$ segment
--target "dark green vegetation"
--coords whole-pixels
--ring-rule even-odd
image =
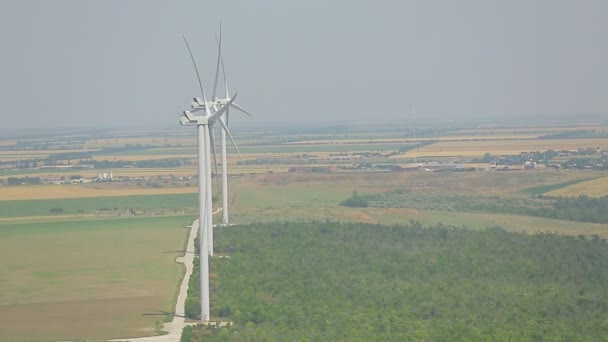
[[[241,226],[220,230],[216,235],[216,253],[231,255],[230,259],[212,259],[212,317],[235,322],[232,328],[186,328],[183,341],[364,341],[447,340],[603,340],[608,333],[608,323],[604,317],[608,307],[608,246],[603,239],[543,234],[529,235],[510,233],[498,228],[476,231],[444,226],[425,228],[414,222],[407,226],[327,223],[278,223]]]
[[[567,198],[544,196],[540,194],[567,186],[579,183],[587,180],[575,180],[563,183],[527,188],[522,192],[537,195],[526,198],[510,198],[497,196],[452,194],[430,192],[410,192],[407,188],[403,187],[377,195],[365,195],[356,194],[340,203],[340,205],[355,207],[398,208],[409,208],[423,210],[442,210],[447,211],[503,213],[542,217],[554,219],[598,223],[608,223],[608,196],[597,198],[582,196]],[[366,205],[355,205],[361,203]]]
[[[340,202],[341,207],[342,206],[351,207],[368,207],[369,205],[369,199],[374,197],[373,196],[365,195],[360,195],[356,192],[353,192],[352,196]]]
[[[608,196],[596,198],[585,196],[581,196],[574,198],[558,198],[555,202],[554,206],[555,210],[556,218],[563,219],[581,221],[587,221],[597,223],[608,223]]]
[[[25,176],[27,177],[8,177],[5,184],[10,185],[31,184],[41,184],[41,178],[39,177],[29,177]]]

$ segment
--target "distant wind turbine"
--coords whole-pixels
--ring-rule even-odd
[[[250,117],[251,117],[251,114],[234,102],[230,96],[225,70],[222,52],[222,27],[220,22],[219,38],[216,37],[218,46],[218,56],[217,60],[213,94],[214,108],[216,109],[223,105],[228,107],[225,113],[225,121],[223,116],[218,119],[223,129],[221,131],[220,136],[222,172],[222,225],[229,225],[228,189],[227,155],[226,147],[226,136],[227,134],[240,158],[241,155],[232,136],[230,134],[228,129],[229,119],[229,109],[232,107]],[[224,84],[225,98],[217,98],[217,87],[220,67],[221,67]]]

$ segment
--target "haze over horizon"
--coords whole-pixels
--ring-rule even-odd
[[[238,102],[256,116],[255,121],[296,122],[370,120],[410,121],[411,108],[415,108],[417,121],[507,120],[511,117],[530,120],[552,117],[570,119],[608,114],[608,21],[608,2],[602,1],[440,1],[324,1],[288,2],[276,0],[252,1],[109,1],[99,2],[63,1],[4,1],[0,6],[0,37],[4,48],[0,58],[1,130],[27,127],[35,129],[67,126],[178,125],[178,116],[199,93],[196,77],[180,34],[187,35],[201,71],[207,96],[211,96],[217,48],[214,37],[221,19],[223,26],[223,49],[231,92],[238,91]]]

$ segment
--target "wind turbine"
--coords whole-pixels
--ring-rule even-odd
[[[226,226],[229,225],[228,192],[228,182],[226,140],[226,136],[227,134],[240,158],[240,151],[239,151],[233,138],[228,131],[229,113],[230,106],[251,117],[251,114],[237,104],[233,102],[230,96],[225,70],[223,57],[221,49],[222,45],[222,27],[220,22],[219,39],[216,37],[218,45],[218,55],[216,67],[213,96],[214,103],[216,110],[220,105],[228,106],[225,113],[226,120],[220,116],[219,121],[223,129],[221,131],[220,136],[222,172],[222,224]],[[225,98],[217,98],[217,88],[220,65],[221,67],[224,84]]]
[[[183,38],[193,63],[201,92],[202,98],[193,98],[192,111],[184,110],[179,120],[181,125],[197,127],[199,196],[199,230],[201,286],[201,320],[206,322],[210,320],[209,305],[209,256],[213,256],[212,198],[211,168],[212,126],[230,106],[236,97],[236,93],[231,99],[224,104],[218,105],[213,102],[208,102],[204,90],[198,69],[190,47],[185,37]],[[226,125],[222,123],[222,128],[231,137]],[[193,112],[202,112],[202,115],[194,115]]]
[[[416,115],[415,108],[412,108],[412,116],[413,134],[414,146],[413,155],[414,165],[415,167],[417,163],[416,158],[417,143],[416,138],[415,116]]]

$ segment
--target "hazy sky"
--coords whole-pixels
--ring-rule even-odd
[[[224,54],[231,90],[238,90],[238,102],[257,116],[255,120],[409,120],[411,108],[415,106],[419,121],[430,118],[457,121],[469,118],[543,117],[553,115],[576,118],[585,113],[608,113],[608,1],[509,0],[445,1],[262,0],[220,1],[84,1],[45,1],[1,0],[0,5],[0,130],[19,127],[126,125],[178,125],[178,116],[198,93],[197,80],[180,34],[188,36],[202,73],[207,93],[211,93],[216,54],[215,34],[221,19],[224,30]]]

